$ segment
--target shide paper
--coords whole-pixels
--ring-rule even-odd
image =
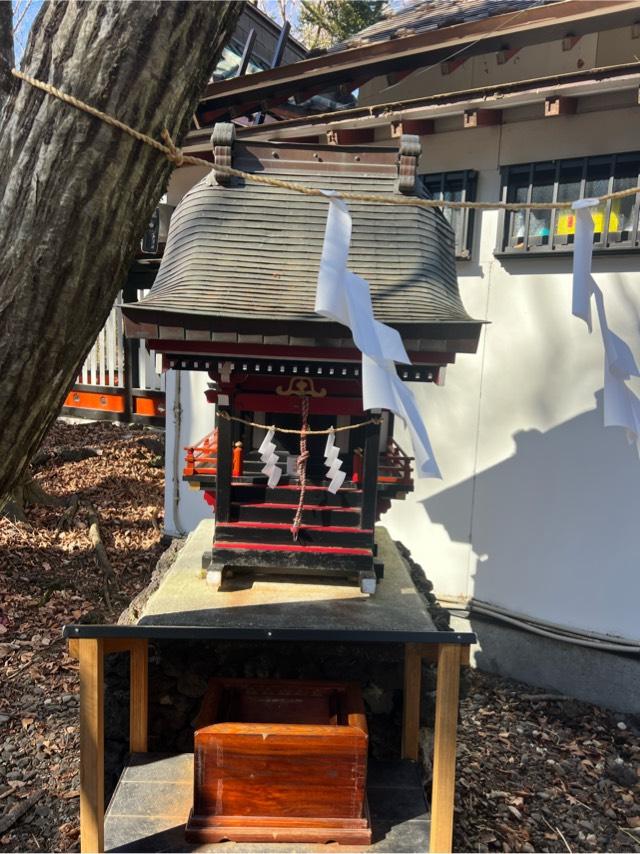
[[[335,494],[343,484],[346,477],[346,472],[341,470],[342,462],[339,458],[339,447],[335,445],[335,435],[333,429],[328,435],[324,454],[325,460],[325,464],[328,468],[326,475],[330,480],[328,487],[328,491]]]
[[[279,458],[275,452],[276,446],[272,441],[275,434],[274,428],[270,428],[265,437],[258,450],[261,461],[266,464],[261,470],[268,478],[268,487],[273,488],[277,485],[282,475],[282,471],[277,465]]]
[[[640,400],[624,382],[632,376],[640,376],[636,362],[630,348],[621,338],[611,331],[608,325],[602,291],[593,278],[591,271],[594,227],[591,209],[599,204],[599,199],[583,199],[573,203],[573,208],[576,213],[576,224],[574,244],[572,313],[584,321],[592,332],[591,300],[594,296],[605,354],[604,377],[604,426],[616,426],[626,428],[629,441],[638,443],[640,435]]]
[[[369,283],[348,270],[347,266],[351,236],[352,222],[347,203],[330,193],[326,194],[330,201],[316,294],[315,312],[346,326],[351,330],[354,342],[362,354],[363,409],[367,410],[386,409],[398,415],[406,425],[411,436],[418,477],[441,477],[424,424],[420,415],[413,393],[397,375],[395,363],[411,364],[398,331],[376,320],[373,314]]]

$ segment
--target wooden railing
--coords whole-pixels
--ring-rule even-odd
[[[411,463],[415,460],[407,455],[393,439],[389,439],[387,445],[387,449],[386,453],[381,455],[380,462],[378,468],[378,483],[393,483],[405,485],[410,488],[413,486]]]
[[[183,477],[189,477],[200,475],[215,475],[217,471],[217,429],[207,435],[195,445],[185,447],[185,466],[183,470]]]
[[[75,384],[65,399],[62,414],[90,419],[105,418],[112,420],[149,422],[164,427],[165,404],[164,376],[156,370],[155,353],[146,349],[143,342],[132,339],[125,339],[120,305],[125,301],[132,302],[146,295],[148,290],[129,288],[126,299],[120,292],[107,320],[85,360],[79,369]]]

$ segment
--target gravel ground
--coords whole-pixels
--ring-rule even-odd
[[[62,509],[29,508],[27,523],[14,523],[0,518],[0,800],[0,821],[29,804],[22,817],[0,832],[0,851],[78,851],[78,669],[59,638],[64,622],[114,620],[126,604],[147,584],[162,550],[162,438],[149,432],[108,424],[71,425],[58,423],[48,438],[45,449],[92,447],[98,455],[85,460],[61,463],[55,453],[38,471],[37,479],[48,492],[67,497],[77,493],[94,503],[116,580],[108,604],[105,600],[104,583],[89,540],[86,514],[80,509],[69,530],[58,530]],[[640,851],[639,721],[571,700],[534,699],[542,691],[484,674],[469,673],[461,714],[455,833],[455,851]]]

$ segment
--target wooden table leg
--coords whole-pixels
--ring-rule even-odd
[[[422,658],[420,645],[408,642],[405,646],[404,671],[403,716],[402,739],[402,758],[417,760],[418,756],[421,689],[421,676]]]
[[[461,660],[461,646],[456,644],[443,644],[439,646],[436,693],[436,700],[431,811],[430,852],[441,854],[452,851],[455,784],[456,741]]]
[[[78,642],[80,690],[80,818],[81,852],[104,852],[104,690],[103,667],[103,641],[99,639],[83,639]]]
[[[130,639],[130,752],[147,752],[148,724],[148,641],[144,639]]]

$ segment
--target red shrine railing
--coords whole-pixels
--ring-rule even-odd
[[[378,483],[389,483],[402,484],[412,488],[413,483],[412,478],[412,469],[411,464],[415,458],[407,456],[397,443],[393,439],[389,439],[387,443],[387,449],[386,453],[381,455],[378,470]]]
[[[189,446],[185,448],[185,466],[183,470],[183,477],[189,477],[200,474],[203,475],[215,475],[217,470],[217,448],[218,442],[216,429],[207,435],[194,446]]]
[[[389,439],[386,452],[380,455],[378,470],[378,483],[383,484],[403,485],[409,489],[413,486],[411,465],[414,459],[408,456],[394,440]],[[215,475],[217,470],[217,430],[214,430],[193,446],[185,446],[185,465],[183,471],[183,477],[192,477],[200,475]]]

